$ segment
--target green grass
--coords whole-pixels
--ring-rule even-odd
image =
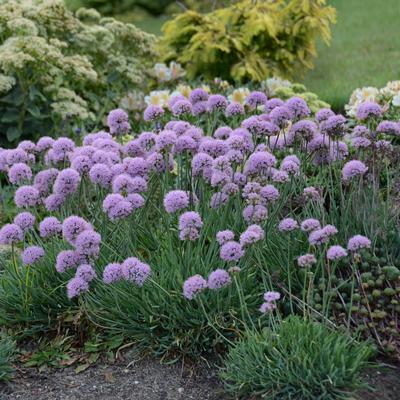
[[[388,80],[400,80],[400,0],[328,0],[328,3],[337,9],[337,23],[333,28],[332,43],[330,47],[321,44],[318,48],[318,57],[315,62],[315,68],[306,74],[304,82],[308,89],[316,93],[335,108],[342,108],[347,102],[351,93],[355,88],[365,86],[384,86]]]

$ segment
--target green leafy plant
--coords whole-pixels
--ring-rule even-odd
[[[177,16],[174,20],[167,22],[163,28],[164,36],[160,47],[163,52],[165,61],[175,60],[184,65],[190,77],[204,76],[209,78],[218,77],[238,81],[254,80],[259,81],[274,75],[292,77],[304,69],[312,67],[312,58],[316,56],[316,39],[321,38],[328,44],[330,39],[330,26],[335,20],[335,9],[325,5],[325,0],[262,1],[244,0],[229,7],[219,9],[207,14],[202,14],[190,10]]]
[[[104,111],[116,105],[126,92],[143,84],[147,67],[151,64],[154,56],[154,37],[141,31],[133,25],[119,22],[111,18],[104,18],[95,10],[80,9],[74,14],[68,10],[62,0],[2,1],[0,6],[0,129],[2,142],[15,141],[22,136],[35,136],[53,133],[68,133],[72,127],[82,127],[83,122],[93,126],[102,121]]]
[[[267,329],[260,333],[249,331],[243,339],[231,348],[224,362],[224,369],[221,374],[228,391],[243,396],[247,398],[252,395],[260,395],[273,399],[297,399],[307,400],[322,399],[327,400],[351,398],[351,392],[360,387],[360,373],[367,364],[368,359],[373,355],[373,349],[369,344],[356,342],[345,334],[338,331],[331,331],[323,324],[304,320],[295,316],[291,316],[272,329]]]
[[[0,382],[7,381],[11,378],[15,368],[12,367],[12,363],[15,357],[16,347],[15,342],[7,335],[3,333],[0,333]]]

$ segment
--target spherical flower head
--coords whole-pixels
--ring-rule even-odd
[[[138,259],[134,257],[129,257],[131,258],[126,259],[122,265],[121,268],[122,275],[124,279],[135,284],[139,287],[142,287],[145,282],[151,274],[151,270],[150,266],[142,262]]]
[[[379,118],[382,114],[382,110],[380,106],[376,103],[366,101],[368,102],[364,102],[359,105],[357,111],[356,116],[358,120],[362,121],[366,120],[370,118]]]
[[[80,234],[86,230],[91,230],[91,225],[82,218],[78,216],[70,216],[63,221],[62,228],[62,232],[65,239],[70,244],[74,245],[76,239]]]
[[[109,263],[105,268],[103,272],[103,282],[106,284],[110,284],[118,281],[122,279],[123,275],[122,274],[122,265],[118,263]]]
[[[259,311],[263,314],[265,314],[274,310],[275,308],[276,310],[276,304],[273,302],[265,302],[260,306]]]
[[[78,254],[83,255],[88,257],[97,258],[99,254],[100,249],[101,237],[98,233],[90,229],[87,229],[78,235],[75,240],[75,247]]]
[[[309,200],[319,201],[321,198],[321,196],[319,192],[315,187],[312,186],[304,188],[303,193],[304,197]]]
[[[278,226],[279,231],[284,232],[290,232],[298,228],[298,223],[292,218],[286,218],[282,220],[281,220]]]
[[[178,100],[172,107],[171,110],[173,115],[175,116],[179,116],[192,113],[192,104],[186,99],[182,100]]]
[[[15,224],[7,224],[3,226],[0,230],[0,244],[3,245],[11,245],[16,243],[22,241],[24,236],[23,231],[18,225],[14,223]]]
[[[33,228],[34,225],[37,218],[30,213],[28,212],[21,212],[15,217],[13,222],[17,225],[25,232]]]
[[[219,231],[216,235],[217,242],[221,245],[223,245],[226,243],[234,240],[234,236],[235,236],[233,232],[229,230],[225,230],[223,231]]]
[[[201,142],[199,148],[199,152],[202,153],[206,153],[212,157],[217,157],[226,154],[228,150],[229,150],[228,145],[225,141],[222,140],[205,137]]]
[[[36,246],[32,246],[25,248],[25,249],[22,253],[22,261],[24,265],[32,265],[34,264],[42,258],[45,254],[44,250],[42,247]]]
[[[267,202],[272,203],[279,199],[280,194],[278,189],[274,186],[270,184],[263,186],[260,190],[260,196]]]
[[[370,147],[372,142],[367,138],[362,136],[357,136],[353,138],[352,137],[351,142],[352,146],[356,149],[359,149],[366,148]]]
[[[207,282],[201,275],[197,274],[187,279],[184,283],[183,287],[183,291],[184,297],[190,300],[194,299],[195,297],[207,288]]]
[[[55,217],[46,217],[40,222],[39,227],[39,231],[40,237],[45,238],[53,236],[58,234],[62,232],[62,225],[59,220]]]
[[[345,134],[346,130],[346,118],[341,115],[333,115],[326,120],[322,122],[320,126],[322,134],[327,135],[333,138],[336,138],[341,137]]]
[[[148,164],[144,158],[140,157],[136,157],[132,158],[128,157],[123,159],[123,169],[119,174],[123,171],[127,173],[132,177],[137,176],[146,177],[149,169],[149,168]]]
[[[348,253],[347,252],[342,246],[338,245],[333,245],[335,246],[331,246],[327,251],[327,259],[333,261],[337,261],[347,256]]]
[[[207,285],[209,289],[216,290],[220,289],[230,284],[231,282],[231,278],[228,272],[222,269],[217,269],[209,274]]]
[[[337,228],[332,225],[327,224],[329,225],[327,225],[320,229],[316,229],[310,232],[309,239],[308,239],[310,244],[316,246],[323,244],[328,242],[330,237],[338,233],[338,232]]]
[[[378,140],[375,144],[375,146],[378,152],[379,152],[382,154],[386,153],[390,153],[393,149],[393,145],[389,142],[391,141],[383,140]]]
[[[266,101],[265,103],[264,110],[266,113],[270,113],[273,109],[277,107],[284,106],[284,101],[278,98],[273,98],[271,99]]]
[[[164,115],[164,110],[161,106],[155,105],[149,105],[145,110],[143,116],[144,120],[147,122],[154,121],[160,118]]]
[[[230,241],[228,242],[223,244],[220,249],[220,258],[224,261],[226,262],[237,261],[244,256],[244,251],[240,243],[234,241]]]
[[[27,152],[21,149],[15,149],[11,150],[8,150],[6,154],[6,162],[8,166],[11,166],[17,163],[27,163],[29,160],[29,156]]]
[[[297,262],[300,267],[310,267],[315,264],[316,264],[317,261],[315,255],[311,254],[306,254],[301,256],[300,255],[297,259]]]
[[[71,250],[66,250],[59,252],[56,259],[56,268],[57,272],[62,273],[69,269],[73,268],[77,266],[80,260],[79,256],[77,255],[75,251]]]
[[[71,299],[80,295],[86,292],[90,289],[89,288],[88,282],[83,279],[79,277],[73,277],[67,284],[67,295],[69,299]]]
[[[239,103],[235,102],[233,102],[228,105],[225,111],[225,115],[227,118],[245,114],[245,111],[243,105]]]
[[[278,301],[281,297],[280,293],[278,292],[272,291],[268,291],[264,293],[263,297],[266,302],[271,302]]]
[[[260,204],[255,205],[249,204],[251,205],[246,206],[243,211],[242,213],[243,217],[246,222],[246,223],[250,223],[259,224],[266,220],[268,215],[268,212],[266,207]]]
[[[269,172],[271,167],[273,167],[276,163],[276,158],[271,153],[265,152],[255,152],[250,155],[245,167],[245,174],[250,176],[260,174],[265,174]]]
[[[32,171],[30,167],[26,164],[24,163],[17,163],[12,166],[11,167],[8,172],[8,177],[11,183],[14,184],[19,184],[25,182],[25,183],[30,181],[32,177]]]
[[[303,98],[295,96],[287,100],[285,105],[290,111],[294,119],[300,119],[308,116],[312,113],[311,112],[306,102]]]
[[[307,120],[301,120],[292,125],[290,129],[290,135],[295,139],[302,139],[306,141],[310,141],[316,136],[317,132],[317,126],[313,121]]]
[[[202,220],[200,216],[197,212],[190,211],[183,213],[179,218],[179,229],[182,230],[189,228],[195,228],[199,229],[202,228],[203,224]]]
[[[131,215],[134,210],[134,208],[132,202],[127,199],[124,199],[116,204],[114,207],[110,208],[107,212],[108,217],[113,221],[116,221],[127,217]]]
[[[246,231],[241,234],[240,239],[240,246],[245,247],[253,244],[264,239],[265,237],[265,233],[263,229],[258,225],[254,224],[255,225],[250,225],[246,230]]]
[[[180,190],[175,190],[168,193],[167,193],[164,199],[164,207],[167,213],[171,214],[176,212],[189,206],[189,197],[187,192]]]
[[[165,130],[161,132],[160,133],[156,139],[156,145],[157,151],[167,150],[172,148],[173,144],[174,146],[177,140],[177,136],[175,132],[170,130]]]
[[[215,94],[214,95],[210,95],[207,101],[207,109],[210,113],[211,112],[218,110],[225,110],[228,105],[228,101],[227,100],[223,95]]]
[[[133,208],[133,210],[135,210],[144,206],[145,204],[145,199],[141,195],[136,193],[132,193],[127,196],[126,200],[130,202]]]
[[[77,171],[79,175],[80,174],[84,174],[88,173],[92,165],[92,162],[88,156],[80,155],[82,156],[78,156],[74,157],[71,163],[71,167],[72,169]]]
[[[335,115],[333,111],[331,109],[327,108],[322,108],[317,112],[315,117],[318,122],[321,123],[321,122],[326,120],[330,117]]]
[[[79,173],[75,170],[71,168],[68,168],[61,171],[58,175],[55,181],[53,189],[55,194],[63,195],[65,196],[76,192],[78,188],[80,181],[80,177]]]
[[[351,160],[345,164],[342,170],[342,175],[344,182],[348,182],[354,178],[363,176],[368,170],[368,168],[362,161],[356,160]]]
[[[321,228],[321,224],[320,224],[319,220],[311,218],[304,220],[301,224],[301,230],[305,232],[311,232],[313,231]]]
[[[192,107],[192,114],[193,116],[197,116],[201,114],[203,114],[207,112],[207,105],[208,105],[207,101],[202,101],[195,103]]]
[[[400,125],[398,122],[390,121],[383,121],[381,122],[380,122],[376,129],[378,133],[382,133],[390,135],[399,136],[400,136]]]
[[[329,237],[337,234],[338,232],[337,228],[334,226],[330,224],[326,224],[322,229],[322,230],[327,237]]]
[[[207,92],[204,89],[200,88],[196,88],[192,90],[189,96],[189,100],[193,105],[198,103],[207,101],[209,96]]]
[[[36,150],[39,152],[43,152],[51,148],[54,142],[54,139],[50,137],[46,136],[42,136],[38,141],[36,145]]]
[[[265,93],[258,91],[254,91],[249,94],[245,101],[245,104],[251,108],[249,109],[255,109],[259,106],[264,105],[267,101],[267,97]]]
[[[67,197],[62,194],[52,194],[45,198],[44,203],[46,210],[51,212],[54,211],[59,210],[64,203]]]
[[[112,135],[121,135],[126,134],[130,131],[131,127],[130,127],[128,114],[124,110],[120,109],[115,109],[110,112],[107,118],[107,124],[109,128]]]
[[[269,115],[271,122],[272,122],[280,128],[281,128],[285,127],[292,117],[292,113],[291,112],[288,108],[287,106],[280,106],[276,107],[271,111]]]
[[[74,141],[66,137],[61,137],[59,138],[53,142],[52,147],[55,153],[61,153],[65,155],[69,152],[72,152],[75,147],[75,145]]]
[[[40,197],[39,191],[33,186],[22,186],[16,190],[14,198],[14,201],[17,207],[22,208],[27,207],[31,207],[35,206],[39,203]]]
[[[289,158],[293,156],[288,156],[283,159],[280,167],[281,171],[283,171],[290,175],[298,175],[300,171],[300,164],[291,158]],[[298,158],[295,156],[294,156],[294,157]]]
[[[273,172],[272,177],[273,182],[278,183],[285,183],[289,181],[289,174],[285,171],[281,170],[277,170]]]
[[[90,282],[95,278],[96,278],[96,273],[94,269],[91,265],[87,264],[81,264],[77,269],[75,276],[77,278],[83,279],[85,281],[89,283]]]
[[[187,152],[195,153],[197,149],[198,145],[196,141],[188,135],[185,134],[179,137],[178,137],[173,149],[173,153],[176,154],[181,154]]]
[[[360,235],[356,235],[351,238],[350,238],[348,242],[347,249],[352,252],[355,252],[361,249],[371,248],[371,242],[367,237]]]
[[[215,131],[213,135],[215,139],[220,139],[224,140],[228,138],[232,132],[233,131],[232,128],[231,128],[227,126],[223,126],[221,127],[220,127]]]
[[[89,175],[89,179],[90,179],[92,183],[97,184],[103,187],[108,187],[111,181],[111,173],[110,169],[106,164],[98,163],[94,165],[90,168]]]

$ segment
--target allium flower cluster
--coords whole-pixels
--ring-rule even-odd
[[[316,264],[317,261],[315,255],[313,254],[306,254],[301,256],[300,256],[297,258],[297,262],[300,267],[310,267],[315,264]]]
[[[366,249],[371,247],[371,242],[367,237],[360,235],[356,235],[351,238],[350,238],[348,242],[347,249],[352,252],[355,252],[362,249]]]
[[[230,284],[231,282],[231,278],[228,272],[222,269],[217,269],[209,274],[208,279],[207,285],[209,289],[215,290],[220,289]]]
[[[226,262],[237,261],[244,256],[244,251],[240,243],[234,241],[230,241],[223,244],[220,249],[220,258],[224,261]]]
[[[169,191],[164,198],[164,207],[167,212],[167,213],[171,214],[183,209],[187,208],[189,205],[189,196],[187,192],[180,190],[175,190],[173,191]]]
[[[189,278],[184,282],[183,289],[183,293],[184,297],[190,300],[194,299],[195,297],[207,288],[207,282],[201,275],[197,274]]]
[[[264,295],[264,302],[260,307],[260,312],[264,314],[274,310],[275,308],[276,310],[276,301],[278,301],[281,297],[279,292],[267,291]]]
[[[138,259],[134,257],[130,257],[123,262],[121,268],[122,277],[129,282],[133,283],[139,287],[142,287],[151,274],[151,270],[150,266],[144,263]]]
[[[129,123],[129,119],[128,115],[124,110],[120,109],[115,109],[109,113],[107,119],[107,123],[109,127],[111,135],[123,135],[128,133],[132,129]]]
[[[351,160],[345,164],[342,170],[342,175],[344,182],[348,182],[353,179],[353,178],[362,176],[368,171],[368,167],[361,161],[357,160]]]
[[[45,252],[43,248],[38,246],[32,246],[25,248],[25,249],[22,254],[22,258],[23,264],[28,265],[32,265],[39,261],[45,254]]]
[[[199,238],[200,232],[199,232],[203,225],[202,219],[198,213],[193,211],[189,211],[182,214],[179,218],[179,234],[180,240],[188,240],[193,241]]]

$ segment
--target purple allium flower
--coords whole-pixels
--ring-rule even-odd
[[[154,105],[150,105],[145,109],[143,117],[146,122],[147,120],[147,122],[156,120],[160,118],[164,115],[164,109],[160,106]]]
[[[192,138],[186,134],[179,137],[178,138],[175,145],[174,144],[173,153],[176,154],[181,154],[187,151],[192,153],[196,152],[198,145],[196,141]]]
[[[24,182],[28,182],[31,180],[32,176],[32,171],[30,167],[26,164],[24,163],[16,163],[9,169],[8,174],[9,179],[12,184],[19,184]]]
[[[89,283],[90,282],[95,278],[96,278],[96,273],[94,269],[91,265],[87,264],[81,264],[77,269],[75,276],[75,278],[79,278]]]
[[[287,100],[285,104],[288,109],[289,109],[292,115],[292,117],[296,119],[300,119],[308,116],[311,112],[306,102],[303,98],[295,96]]]
[[[169,213],[173,213],[180,210],[188,207],[189,205],[189,197],[187,192],[180,190],[175,190],[168,193],[167,193],[164,199],[164,207],[168,214]]]
[[[120,109],[115,109],[110,112],[107,118],[107,123],[109,127],[111,135],[121,135],[125,134],[129,132],[131,128],[129,123],[129,119],[128,115],[124,110]]]
[[[32,246],[25,248],[25,249],[22,253],[22,260],[24,265],[32,265],[41,259],[45,254],[44,250],[42,247],[36,246]]]
[[[347,251],[342,247],[338,245],[333,245],[335,246],[331,246],[327,251],[327,259],[332,261],[336,261],[342,258],[347,256]]]
[[[353,128],[352,135],[354,137],[365,137],[370,138],[371,136],[371,132],[366,126],[362,125],[358,125]]]
[[[287,122],[291,120],[292,115],[291,111],[286,107],[288,106],[280,106],[276,107],[270,112],[269,116],[272,122],[279,127],[282,128],[286,126]]]
[[[351,141],[352,142],[352,146],[356,149],[366,148],[370,147],[372,142],[367,138],[362,136],[355,136],[357,137],[353,137]]]
[[[9,245],[22,241],[24,236],[23,231],[18,225],[14,223],[15,224],[7,224],[3,226],[0,230],[0,244],[5,245]]]
[[[177,136],[175,132],[170,130],[165,130],[161,132],[160,133],[156,139],[156,145],[157,151],[161,151],[165,149],[170,149],[175,144],[177,140]]]
[[[27,152],[28,153],[35,153],[36,151],[36,144],[29,140],[24,140],[19,143],[17,148],[21,149]]]
[[[292,155],[293,156],[288,156],[283,159],[280,167],[281,171],[287,172],[290,175],[296,175],[299,173],[300,169],[300,161],[296,156]]]
[[[49,194],[50,189],[52,186],[59,172],[56,168],[51,168],[49,169],[38,172],[34,179],[34,187],[36,187],[39,191],[41,195],[45,196]]]
[[[145,282],[148,278],[150,276],[151,270],[150,266],[142,262],[138,259],[134,257],[130,257],[123,262],[121,269],[122,277],[129,282],[135,283],[137,286],[142,287]]]
[[[185,133],[192,127],[190,123],[185,121],[181,121],[180,120],[176,121],[170,121],[173,122],[173,126],[170,128],[165,127],[165,130],[171,130],[175,132],[177,136],[183,135]]]
[[[66,153],[71,152],[72,152],[75,147],[75,145],[74,141],[66,137],[60,137],[60,138],[54,141],[52,147],[55,153],[61,153],[65,155]]]
[[[338,233],[337,228],[332,225],[326,225],[326,226],[320,229],[313,230],[310,234],[308,239],[310,244],[315,246],[323,244],[328,242],[330,237]]]
[[[335,226],[328,224],[322,228],[322,230],[327,237],[329,237],[337,234],[338,232],[337,228]]]
[[[276,304],[273,302],[265,302],[260,306],[259,311],[264,314],[265,314],[274,310],[275,308],[276,310]]]
[[[127,196],[126,200],[130,202],[133,208],[133,210],[135,210],[144,206],[145,202],[145,200],[141,195],[136,193],[132,193]]]
[[[151,132],[142,132],[139,136],[137,140],[139,144],[143,150],[148,151],[152,150],[155,144],[156,139],[157,135],[155,133]],[[135,157],[137,156],[132,156]]]
[[[277,301],[281,298],[280,292],[268,291],[264,293],[263,297],[266,302],[270,302]]]
[[[15,149],[11,150],[8,150],[6,154],[6,161],[7,165],[11,166],[17,163],[26,163],[29,161],[29,157],[27,152],[21,149]]]
[[[103,282],[107,284],[110,284],[118,281],[122,279],[122,265],[118,263],[109,263],[105,268],[103,272]]]
[[[359,105],[357,111],[356,115],[357,119],[362,121],[367,119],[370,118],[377,118],[381,116],[382,114],[382,110],[380,106],[376,103],[372,102],[364,102]]]
[[[263,186],[260,190],[260,195],[266,202],[270,202],[272,203],[276,201],[279,197],[280,196],[279,191],[275,186],[269,184],[265,186]]]
[[[140,141],[139,138],[137,139],[132,140],[125,145],[124,150],[124,154],[130,157],[143,157],[145,153],[146,148],[142,146]]]
[[[262,92],[258,91],[254,91],[250,93],[250,95],[246,98],[245,102],[251,109],[255,109],[258,107],[256,106],[264,105],[267,101],[267,96]]]
[[[114,207],[110,208],[107,212],[108,217],[113,221],[117,221],[117,220],[125,218],[132,214],[132,213],[134,209],[132,202],[127,199],[124,199],[116,204]]]
[[[241,128],[234,130],[225,143],[228,147],[228,151],[234,150],[239,151],[244,153],[253,151],[254,147],[253,141],[251,135],[248,130]],[[216,157],[218,155],[213,155]]]
[[[233,241],[234,237],[235,236],[233,232],[229,230],[223,230],[225,231],[220,231],[216,234],[216,238],[219,244],[222,245],[223,245],[228,242]]]
[[[262,205],[258,204],[256,205],[249,205],[245,207],[242,214],[244,219],[247,223],[253,223],[257,224],[261,223],[267,219],[268,213],[267,208]]]
[[[79,277],[73,277],[67,284],[67,295],[69,299],[71,299],[78,296],[83,293],[88,291],[89,287],[88,282],[83,279]]]
[[[306,254],[301,256],[300,256],[297,258],[297,262],[300,267],[310,267],[315,264],[316,264],[317,261],[315,255],[313,254]]]
[[[351,160],[345,164],[342,170],[342,174],[343,180],[347,182],[356,177],[362,176],[363,175],[368,171],[368,167],[362,162],[358,160]]]
[[[66,199],[65,195],[59,194],[52,194],[48,196],[48,197],[44,199],[44,203],[46,210],[51,212],[60,209],[61,207],[64,203]]]
[[[175,116],[179,116],[192,113],[192,104],[186,99],[182,100],[179,100],[175,102],[171,109],[173,115]]]
[[[81,174],[85,174],[85,173],[89,172],[90,169],[93,163],[92,162],[88,156],[81,155],[79,156],[74,157],[71,163],[71,168]]]
[[[119,193],[123,194],[132,193],[134,192],[134,188],[133,179],[129,174],[124,173],[115,177],[112,181],[112,191],[115,193]]]
[[[209,289],[215,290],[220,289],[230,284],[231,282],[231,278],[228,272],[222,269],[217,269],[209,274],[207,284]]]
[[[54,140],[53,138],[46,136],[42,136],[38,141],[36,145],[36,150],[39,152],[43,152],[47,150],[53,146]]]
[[[321,108],[316,114],[316,120],[320,123],[335,115],[333,111],[331,109],[327,108]]]
[[[196,102],[192,107],[192,114],[193,116],[197,116],[206,112],[207,112],[207,101]]]
[[[62,273],[69,269],[73,268],[77,266],[80,260],[78,256],[75,251],[71,250],[65,250],[60,252],[59,252],[56,259],[56,268],[57,272]]]
[[[284,232],[290,232],[298,228],[298,223],[292,218],[286,218],[282,220],[281,220],[278,226],[279,231]]]
[[[98,163],[94,165],[93,166],[89,172],[89,177],[92,183],[98,184],[103,187],[107,187],[110,184],[111,180],[111,172],[109,167],[105,164]]]
[[[233,131],[232,128],[231,128],[227,126],[221,126],[223,127],[219,127],[213,134],[214,138],[223,140],[228,138],[232,132]]]
[[[347,249],[353,252],[357,251],[364,248],[370,248],[371,246],[371,242],[367,237],[360,235],[356,235],[351,238],[350,238],[348,242]]]
[[[321,226],[319,220],[311,218],[304,220],[301,224],[301,230],[305,232],[310,232],[321,228]]]
[[[284,101],[278,98],[273,98],[271,99],[266,101],[264,108],[264,110],[266,113],[270,113],[273,109],[277,107],[284,106]]]
[[[220,249],[220,258],[224,261],[228,262],[233,261],[237,261],[242,257],[244,256],[244,251],[240,243],[234,241],[230,241],[228,242],[223,244]]]
[[[15,217],[13,222],[21,228],[24,232],[33,228],[34,225],[36,220],[35,216],[28,212],[21,212]]]
[[[250,155],[245,167],[245,174],[248,175],[267,174],[270,170],[270,168],[274,166],[276,162],[276,158],[270,153],[266,152],[255,152]]]
[[[226,98],[222,95],[218,94],[213,94],[215,95],[210,95],[207,101],[207,110],[210,112],[217,110],[225,110],[228,105],[228,102]]]
[[[202,220],[200,216],[197,212],[191,211],[190,211],[183,213],[179,218],[179,230],[183,230],[189,228],[195,228],[199,229],[202,228],[203,224]]]
[[[39,227],[39,233],[42,238],[46,238],[60,233],[62,232],[62,225],[59,220],[55,217],[46,217],[40,222]]]
[[[191,227],[189,227],[182,230],[180,230],[179,235],[180,240],[184,241],[186,240],[193,241],[197,240],[200,236],[199,230],[197,228]]]
[[[224,205],[228,202],[229,198],[230,197],[226,194],[222,192],[215,192],[211,197],[210,202],[210,206],[212,209],[216,209],[222,205]]]
[[[82,218],[78,216],[70,216],[63,221],[62,228],[62,232],[64,237],[70,244],[74,245],[76,239],[80,234],[86,230],[92,229],[91,225]]]
[[[183,287],[183,291],[184,297],[190,300],[191,300],[207,288],[207,282],[201,275],[197,274],[187,279],[184,283]]]
[[[238,186],[242,186],[246,184],[247,180],[247,176],[244,174],[240,172],[236,172],[235,171],[233,180]]]
[[[222,193],[223,193],[229,196],[233,196],[238,193],[239,193],[239,186],[236,184],[232,182],[228,182],[230,183],[226,183],[222,188]]]
[[[189,99],[190,101],[193,105],[197,103],[207,101],[209,96],[207,92],[204,89],[200,88],[196,88],[192,90],[189,96]]]
[[[244,247],[248,246],[262,240],[265,238],[265,233],[263,229],[258,225],[250,225],[240,236],[240,244],[243,248]]]
[[[321,133],[325,135],[327,135],[333,138],[337,138],[342,136],[345,134],[346,130],[346,118],[341,115],[333,115],[326,120],[322,122],[321,123],[320,128],[321,126]]]
[[[389,141],[385,140],[378,140],[375,144],[376,149],[381,153],[390,152],[393,150],[393,146],[392,145]]]
[[[100,249],[101,237],[98,233],[92,230],[88,229],[78,235],[75,240],[75,247],[78,254],[83,255],[89,257],[97,258],[99,254]]]
[[[229,150],[228,145],[225,141],[222,140],[205,137],[201,142],[199,148],[199,152],[202,153],[206,153],[212,157],[217,157],[226,154],[228,150]]]
[[[229,118],[237,115],[241,115],[245,114],[245,110],[242,104],[235,102],[231,102],[227,107],[225,111],[225,116]]]
[[[378,133],[382,133],[396,136],[400,136],[400,125],[398,122],[390,121],[384,121],[380,122],[376,129]]]
[[[303,193],[304,197],[305,197],[312,200],[317,201],[321,199],[321,196],[319,192],[315,187],[311,186],[309,187],[304,188]]]
[[[16,206],[20,208],[27,207],[32,207],[38,204],[39,202],[40,196],[39,192],[35,187],[31,186],[22,186],[16,190],[15,194],[14,199]]]
[[[53,189],[55,194],[64,195],[64,196],[76,192],[77,189],[80,182],[80,176],[78,172],[71,168],[68,168],[61,171],[58,175],[55,181]]]
[[[132,177],[137,176],[146,177],[149,169],[149,168],[148,164],[147,164],[145,159],[141,157],[137,157],[133,158],[128,157],[123,159],[123,166],[126,172]]]
[[[316,124],[312,121],[308,120],[301,120],[292,125],[290,129],[290,135],[295,139],[302,139],[306,141],[310,141],[316,136],[317,132],[317,128]]]

